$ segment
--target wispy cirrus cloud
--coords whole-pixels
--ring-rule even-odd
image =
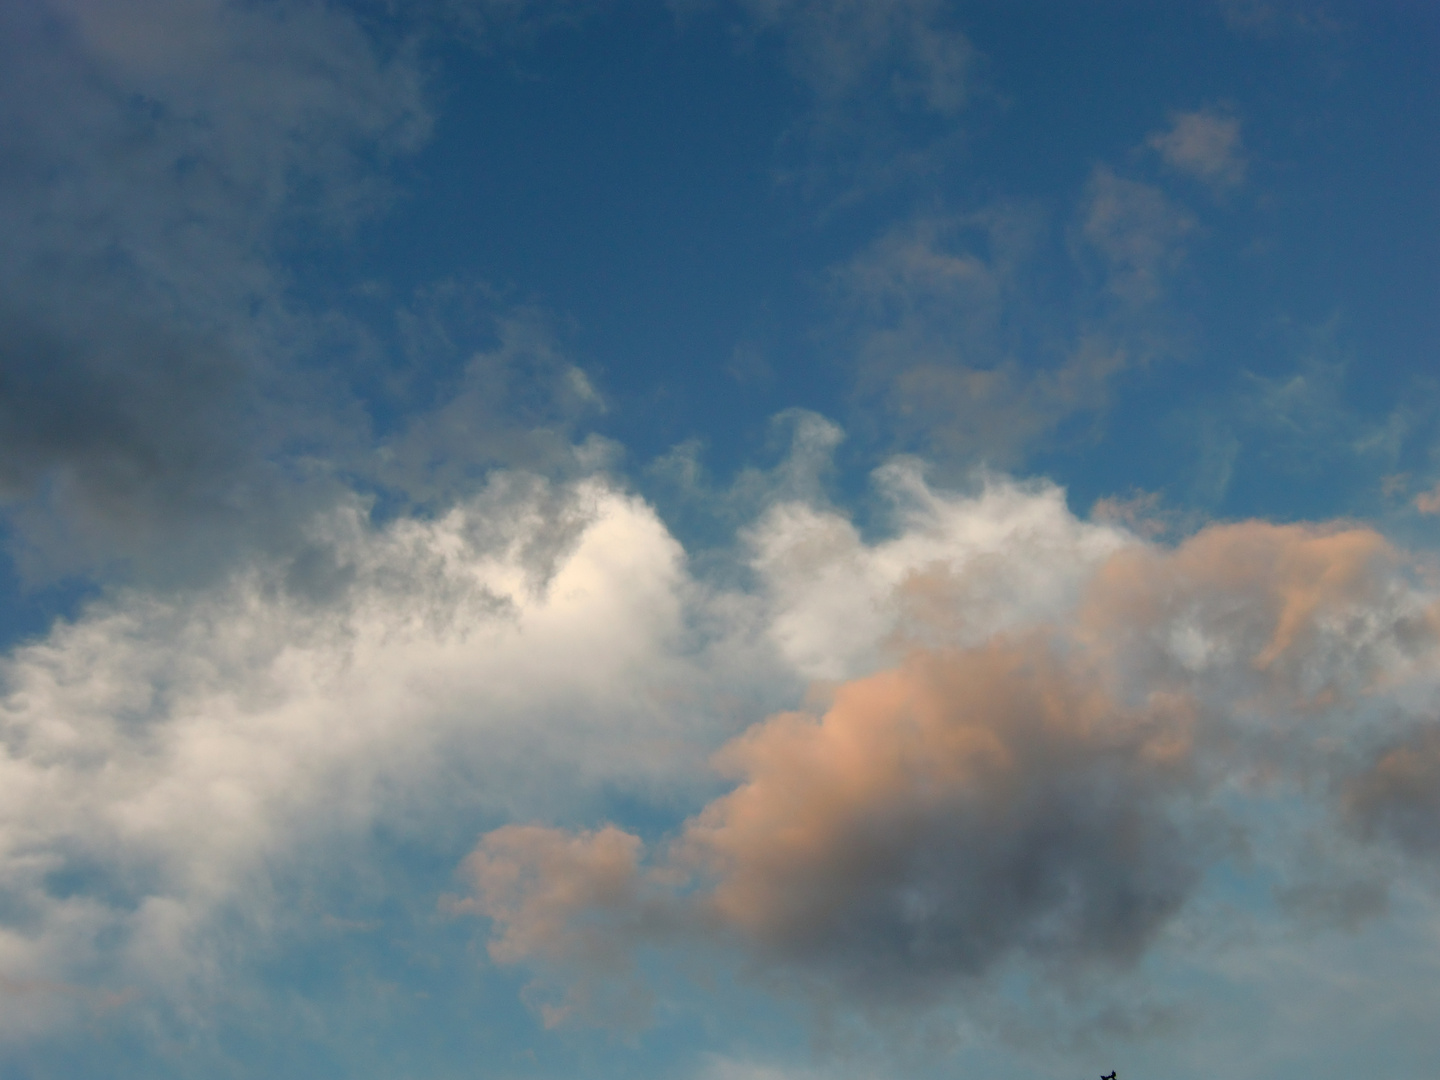
[[[814,92],[823,109],[857,105],[876,90],[902,107],[909,105],[942,114],[954,114],[965,105],[974,50],[964,35],[951,25],[944,5],[928,0],[744,0],[742,5],[761,28],[777,30],[785,36],[795,71]]]
[[[702,0],[669,0],[679,15],[718,6],[727,15],[738,10],[742,38],[779,41],[788,67],[808,101],[786,134],[777,176],[830,206],[845,205],[935,172],[936,163],[950,153],[957,125],[975,93],[977,50],[959,26],[954,11],[936,0],[741,0],[714,6]]]

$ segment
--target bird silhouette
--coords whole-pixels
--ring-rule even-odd
[[[1117,1080],[1117,1075],[1115,1071],[1113,1071],[1107,1075],[1102,1075],[1101,1080]]]

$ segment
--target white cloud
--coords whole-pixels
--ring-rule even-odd
[[[256,567],[221,587],[167,599],[132,592],[108,601],[4,659],[0,724],[0,876],[6,919],[0,934],[0,975],[41,1004],[4,1011],[6,1035],[33,1024],[61,1022],[70,985],[95,993],[139,984],[149,993],[206,995],[228,972],[211,932],[219,915],[238,912],[260,938],[268,921],[263,881],[307,845],[356,836],[385,814],[444,823],[460,812],[516,817],[559,813],[568,799],[583,801],[607,782],[673,788],[729,724],[707,687],[736,677],[721,646],[701,671],[689,657],[705,644],[687,626],[688,585],[680,549],[647,507],[597,480],[562,489],[516,475],[501,475],[481,495],[431,520],[400,520],[377,530],[352,506],[313,521],[310,552],[289,564]],[[755,687],[774,666],[741,654]]]
[[[595,479],[560,485],[515,473],[498,474],[483,492],[429,518],[402,518],[376,528],[357,503],[312,517],[301,552],[251,563],[222,584],[181,593],[120,592],[4,659],[0,722],[0,876],[7,917],[0,931],[0,975],[16,996],[4,1032],[13,1038],[95,1008],[105,995],[139,986],[147,999],[201,1003],[235,968],[216,920],[236,918],[258,944],[274,921],[270,877],[299,874],[298,854],[356,842],[374,822],[398,817],[444,834],[456,820],[573,820],[607,784],[688,799],[710,750],[753,720],[799,699],[807,680],[852,678],[881,666],[896,635],[922,633],[891,594],[926,575],[950,575],[973,623],[961,636],[1065,606],[1077,570],[1045,553],[1057,545],[1102,556],[1121,534],[1073,522],[1055,489],[1019,489],[996,481],[973,499],[939,498],[903,463],[882,474],[901,535],[879,546],[864,545],[843,518],[798,500],[779,503],[748,532],[746,552],[762,585],[756,594],[718,591],[690,579],[681,549],[646,505]],[[802,419],[797,458],[776,480],[785,499],[813,496],[813,454],[833,445],[839,431],[818,418]]]
[[[993,635],[1055,617],[1075,601],[1082,584],[1100,563],[1126,542],[1126,533],[1081,522],[1068,513],[1061,490],[1043,483],[1024,488],[1003,480],[987,481],[976,497],[958,500],[938,495],[925,484],[918,461],[898,461],[877,474],[881,491],[892,504],[899,532],[894,538],[867,545],[846,516],[800,503],[784,503],[770,510],[746,536],[769,603],[768,631],[780,653],[809,679],[841,680],[872,672],[937,630],[947,642],[975,644]],[[944,596],[928,594],[938,584]]]

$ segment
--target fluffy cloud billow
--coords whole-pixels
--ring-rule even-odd
[[[539,1080],[1118,1075],[1281,1080],[1430,1075],[1439,1028],[1440,644],[1440,418],[1434,372],[1434,21],[1412,4],[1381,17],[1351,0],[1116,6],[966,4],[936,0],[12,0],[0,16],[0,1076],[172,1080],[234,1076]]]
[[[259,946],[274,919],[267,880],[297,874],[296,854],[391,820],[443,822],[460,808],[503,818],[553,811],[558,784],[580,801],[606,783],[671,786],[686,770],[686,747],[719,720],[694,694],[727,666],[723,651],[699,674],[682,552],[646,506],[597,480],[559,489],[535,478],[501,474],[483,493],[431,520],[402,519],[375,529],[355,505],[313,520],[308,550],[293,560],[244,568],[223,585],[175,596],[122,593],[4,659],[1,855],[5,896],[3,940],[9,1038],[52,1026],[104,993],[139,987],[147,998],[208,993],[229,977],[216,919],[240,917]]]
[[[564,483],[510,471],[436,516],[372,524],[359,503],[315,515],[300,555],[252,560],[223,583],[179,593],[120,592],[6,658],[3,724],[6,1038],[22,1041],[108,1011],[209,1013],[248,969],[241,956],[312,938],[336,918],[295,919],[280,898],[287,888],[322,890],[338,871],[313,855],[331,848],[365,860],[372,831],[397,828],[459,861],[457,822],[491,826],[460,867],[461,894],[431,898],[441,916],[478,915],[490,921],[492,960],[533,970],[532,1002],[547,1026],[594,1023],[643,1028],[657,999],[638,956],[743,957],[746,969],[808,998],[923,1009],[1017,973],[1059,984],[1133,970],[1205,893],[1212,868],[1237,857],[1300,865],[1307,833],[1266,823],[1267,804],[1299,798],[1344,841],[1332,861],[1272,884],[1296,917],[1383,910],[1386,881],[1373,882],[1362,905],[1346,867],[1367,850],[1391,852],[1387,876],[1433,854],[1436,597],[1423,563],[1364,527],[1239,524],[1208,527],[1173,548],[1071,513],[1057,487],[990,477],[964,495],[931,489],[917,461],[899,460],[874,476],[889,509],[887,534],[867,540],[838,510],[782,496],[739,534],[748,587],[706,585],[649,505],[600,476]],[[596,816],[616,790],[693,812],[647,838]]]
[[[1421,853],[1433,808],[1433,756],[1426,719],[1435,710],[1436,596],[1419,562],[1364,528],[1247,523],[1208,527],[1173,549],[1069,517],[1053,491],[996,484],[969,500],[935,496],[896,539],[864,546],[835,521],[797,507],[778,507],[756,533],[771,589],[784,597],[772,618],[777,644],[833,679],[823,708],[772,715],[718,751],[713,765],[735,785],[647,854],[639,838],[610,826],[574,834],[535,825],[510,825],[485,836],[465,866],[476,892],[464,907],[495,920],[492,956],[506,963],[530,961],[576,988],[564,1006],[579,1014],[598,996],[593,983],[626,969],[625,949],[733,941],[760,965],[859,1000],[925,999],[1018,968],[1056,979],[1075,969],[1129,970],[1200,889],[1208,870],[1250,846],[1249,826],[1268,801],[1309,800],[1320,819],[1359,821],[1354,842],[1390,837]],[[809,594],[766,545],[807,551],[804,574],[836,570]],[[1280,863],[1291,857],[1279,848],[1258,855]],[[1300,844],[1272,832],[1264,844]]]

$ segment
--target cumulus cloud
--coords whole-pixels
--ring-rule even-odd
[[[498,472],[479,495],[377,527],[357,501],[310,517],[302,552],[249,562],[224,583],[177,593],[119,592],[4,659],[0,720],[0,956],[6,1037],[25,1039],[124,998],[130,1010],[183,1003],[200,1016],[286,926],[278,882],[322,882],[334,869],[309,856],[340,844],[363,860],[372,829],[403,828],[448,862],[488,828],[460,871],[467,890],[444,908],[492,920],[492,959],[535,969],[529,999],[551,1025],[586,1020],[633,1028],[646,1019],[647,949],[743,957],[756,969],[847,1000],[921,1003],[1019,971],[1061,980],[1128,969],[1171,933],[1218,858],[1234,853],[1249,824],[1237,809],[1283,787],[1351,827],[1334,841],[1362,848],[1379,837],[1422,856],[1433,813],[1436,602],[1411,558],[1365,528],[1241,524],[1211,527],[1173,548],[1073,515],[1056,487],[990,478],[962,496],[929,488],[917,463],[900,460],[876,475],[891,534],[871,540],[799,483],[741,534],[752,584],[727,591],[692,578],[680,547],[647,505],[597,477],[561,482]],[[1384,891],[1312,858],[1278,886],[1297,917],[1355,921],[1384,909]],[[603,822],[606,791],[641,792],[696,811],[665,839]]]
[[[245,970],[231,943],[260,952],[281,918],[272,892],[280,880],[323,880],[327,863],[305,864],[305,852],[360,844],[377,821],[443,836],[457,813],[512,819],[554,812],[561,791],[581,805],[609,784],[672,792],[728,723],[709,673],[725,686],[747,670],[751,687],[787,686],[784,670],[741,642],[730,645],[690,628],[691,593],[681,551],[648,507],[597,479],[559,486],[508,472],[495,476],[483,492],[429,519],[402,518],[376,529],[357,504],[316,516],[308,525],[309,548],[293,560],[259,562],[227,583],[176,595],[120,594],[5,658],[0,669],[0,973],[9,985],[30,987],[24,1004],[0,1010],[2,1034],[15,1038],[58,1025],[92,998],[133,986],[149,1006],[205,1007]],[[721,629],[746,624],[743,610]]]
[[[647,855],[640,839],[612,827],[580,834],[531,824],[488,833],[465,869],[476,889],[468,908],[494,921],[493,956],[503,962],[542,960],[580,986],[601,976],[586,949],[601,949],[609,964],[641,945],[737,943],[759,967],[859,1001],[924,1000],[1019,969],[1048,980],[1130,968],[1174,923],[1218,860],[1237,856],[1252,825],[1266,835],[1275,859],[1304,838],[1255,824],[1267,796],[1319,794],[1314,820],[1349,818],[1414,847],[1432,823],[1435,782],[1430,735],[1387,749],[1385,742],[1435,706],[1439,608],[1415,561],[1366,528],[1245,523],[1208,527],[1174,548],[1070,517],[1053,491],[997,486],[967,500],[923,494],[899,539],[864,545],[838,521],[781,507],[756,531],[795,555],[789,568],[759,555],[755,564],[770,582],[813,580],[772,605],[771,634],[803,671],[830,682],[813,711],[776,713],[725,746],[713,762],[735,785]],[[1282,903],[1345,923],[1383,910],[1384,882],[1327,881],[1324,870],[1279,886]]]
[[[1181,781],[1186,710],[1173,704],[1150,715],[1126,715],[1101,693],[1052,664],[1041,646],[995,645],[972,650],[918,653],[902,667],[842,686],[824,717],[774,717],[723,751],[717,764],[743,781],[738,789],[710,806],[686,829],[677,857],[696,860],[716,882],[705,908],[776,960],[836,971],[852,991],[911,993],[937,977],[980,974],[1016,950],[1049,962],[1104,955],[1131,959],[1191,889],[1197,873],[1183,829],[1163,811],[1155,795]]]
[[[1192,176],[1219,190],[1240,186],[1245,177],[1246,164],[1241,145],[1240,122],[1237,118],[1206,110],[1172,114],[1170,130],[1151,135],[1147,142],[1172,169]]]
[[[770,509],[745,536],[767,605],[766,632],[787,661],[810,680],[835,682],[880,670],[906,643],[979,645],[991,636],[1053,619],[1075,601],[1087,576],[1126,541],[1124,532],[1079,521],[1068,512],[1061,490],[1046,484],[985,483],[972,498],[956,499],[937,494],[925,481],[920,462],[901,459],[878,473],[879,492],[889,501],[898,532],[889,539],[867,544],[848,517],[801,502],[784,502]]]

